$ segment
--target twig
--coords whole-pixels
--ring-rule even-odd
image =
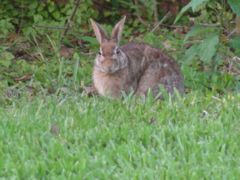
[[[227,38],[229,38],[234,34],[235,34],[237,30],[235,29],[233,29],[227,36]]]
[[[38,25],[34,25],[32,26],[36,28],[40,28],[53,29],[66,29],[66,27],[56,26],[50,26]]]
[[[221,102],[222,100],[219,98],[215,96],[212,96],[212,99],[216,100]]]
[[[158,1],[154,0],[153,4],[154,8],[153,7],[154,11],[154,15],[155,25],[158,21],[158,11],[157,2]]]
[[[232,60],[237,61],[239,61],[240,63],[240,57],[236,56],[235,55],[232,59]]]
[[[86,52],[82,52],[80,53],[86,56],[92,56],[96,54],[95,52],[88,52],[84,53]]]
[[[238,75],[240,75],[240,71],[237,65],[236,66],[236,62],[238,65],[240,62],[240,57],[234,56],[233,58],[229,59],[228,60],[228,64],[229,62],[227,69],[228,72],[234,75],[240,76]]]
[[[74,4],[76,4],[74,9],[71,15],[67,20],[65,23],[64,28],[65,26],[64,30],[65,29],[62,35],[62,40],[63,38],[67,33],[70,27],[71,22],[73,19],[75,15],[80,4],[80,0],[76,0],[76,3]]]
[[[171,13],[169,10],[165,16],[164,14],[164,16],[155,26],[151,31],[152,32],[153,32],[165,21],[166,21],[171,14]]]
[[[21,12],[21,16],[18,21],[17,32],[18,34],[21,30],[21,29],[23,18],[23,13],[24,15],[23,8],[23,3],[21,0],[21,4],[20,8]]]
[[[187,26],[173,25],[163,24],[159,24],[159,26],[162,26],[175,29],[176,28],[183,28]],[[223,28],[219,26],[221,25],[219,24],[199,24],[200,26],[207,27],[218,27]]]
[[[220,23],[212,24],[201,23],[198,25],[208,27],[220,27],[222,25]]]
[[[186,26],[174,25],[162,24],[158,25],[161,26],[175,29],[176,28],[184,28]]]

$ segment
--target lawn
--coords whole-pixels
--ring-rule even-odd
[[[80,6],[75,5],[76,0],[32,1],[17,0],[14,4],[4,0],[0,5],[0,40],[0,179],[104,179],[184,179],[188,180],[203,179],[240,179],[240,48],[238,31],[240,22],[238,4],[232,1],[195,1],[173,1],[162,0],[155,4],[156,1],[128,1],[80,1]],[[172,97],[165,96],[164,100],[156,100],[150,95],[144,99],[130,95],[125,95],[120,99],[109,99],[96,95],[88,96],[85,90],[92,82],[92,69],[99,46],[89,22],[90,18],[97,20],[109,33],[114,24],[120,20],[124,15],[128,15],[121,44],[125,44],[131,41],[144,42],[162,50],[178,63],[184,78],[185,94]],[[177,17],[179,23],[173,23]]]
[[[181,97],[167,98],[162,101],[155,101],[150,96],[145,100],[132,97],[126,97],[121,100],[112,100],[95,96],[90,98],[82,94],[55,96],[36,96],[30,99],[23,97],[12,101],[8,105],[0,107],[0,177],[4,179],[77,179],[121,179],[238,179],[240,175],[240,121],[240,94],[229,94],[217,96],[210,92],[204,93],[194,91]]]

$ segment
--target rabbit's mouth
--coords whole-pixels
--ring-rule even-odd
[[[127,67],[127,62],[122,64],[120,62],[120,64],[118,63],[113,65],[109,67],[104,67],[100,65],[96,64],[95,65],[95,69],[96,69],[101,72],[108,74],[113,74]]]
[[[108,74],[113,74],[120,70],[121,68],[118,66],[114,65],[110,67],[105,68],[107,67],[102,67],[98,65],[95,65],[95,67],[98,71]]]

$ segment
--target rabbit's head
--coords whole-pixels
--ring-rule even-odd
[[[111,38],[108,38],[107,34],[105,32],[100,25],[91,19],[90,20],[97,39],[100,44],[100,48],[99,52],[96,57],[95,62],[95,68],[102,72],[111,74],[116,72],[121,69],[125,68],[127,65],[127,58],[125,54],[121,49],[119,46],[120,41],[123,28],[126,17],[123,18],[123,19],[118,22],[115,26],[112,31]]]

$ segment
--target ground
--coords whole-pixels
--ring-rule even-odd
[[[72,179],[81,177],[85,179],[110,179],[114,178],[123,179],[135,178],[140,179],[199,179],[212,177],[216,179],[237,179],[240,175],[240,157],[239,148],[240,144],[239,115],[240,107],[239,102],[240,96],[235,94],[228,94],[221,96],[216,96],[211,93],[190,92],[182,97],[168,98],[163,101],[156,101],[150,97],[145,100],[133,97],[126,97],[122,100],[112,100],[95,96],[89,97],[77,94],[64,96],[57,96],[35,97],[31,100],[24,98],[14,101],[6,107],[0,107],[0,155],[0,177],[8,179],[12,178],[23,179],[40,179],[45,178],[50,179],[63,178]]]

